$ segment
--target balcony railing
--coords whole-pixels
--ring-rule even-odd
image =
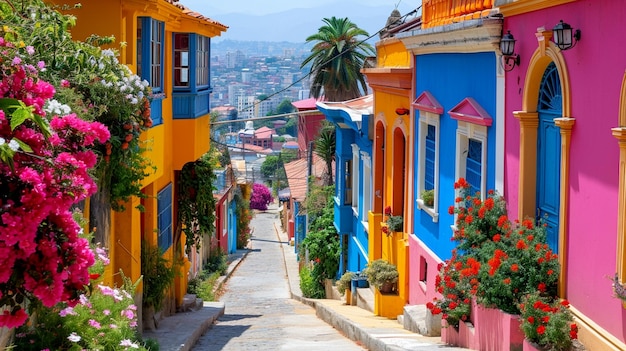
[[[492,9],[494,0],[424,0],[423,7],[422,28],[429,28],[463,21],[468,19],[486,17],[483,11]]]

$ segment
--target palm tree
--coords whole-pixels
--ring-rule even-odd
[[[313,78],[311,89],[311,95],[316,99],[324,95],[327,101],[343,101],[352,99],[362,96],[367,90],[365,78],[360,71],[366,58],[375,55],[375,51],[370,44],[358,39],[359,36],[369,37],[368,32],[358,27],[347,18],[333,18],[324,18],[325,25],[319,28],[319,32],[306,38],[306,42],[316,42],[311,50],[312,54],[302,62],[301,68],[311,63],[310,72]]]
[[[329,123],[325,123],[320,131],[319,135],[315,141],[314,151],[319,157],[323,159],[326,165],[326,173],[324,176],[324,181],[326,185],[333,185],[332,168],[332,163],[334,158],[336,147],[335,129],[333,125]]]

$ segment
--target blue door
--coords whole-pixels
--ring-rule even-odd
[[[547,67],[542,80],[539,95],[538,111],[537,162],[537,181],[536,194],[538,219],[547,225],[547,236],[549,247],[558,254],[559,232],[560,182],[560,129],[554,124],[554,118],[562,117],[562,99],[559,75],[555,65],[552,63]]]

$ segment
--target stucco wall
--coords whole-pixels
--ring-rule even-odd
[[[505,19],[505,30],[510,30],[517,40],[515,51],[521,55],[521,65],[506,75],[506,148],[505,191],[511,216],[517,214],[519,193],[518,185],[520,169],[519,160],[520,123],[512,116],[512,111],[522,110],[523,93],[531,56],[539,46],[535,34],[537,28],[543,26],[550,29],[562,19],[573,27],[581,29],[583,38],[574,48],[560,52],[565,61],[570,81],[571,97],[571,115],[576,121],[572,131],[568,194],[570,199],[567,204],[568,216],[560,221],[567,224],[567,284],[565,296],[575,308],[623,342],[626,334],[626,315],[619,300],[613,297],[610,278],[615,274],[616,264],[618,169],[619,150],[616,139],[611,136],[611,128],[618,126],[618,113],[621,85],[626,65],[626,50],[619,43],[623,42],[623,19],[626,11],[620,2],[577,1],[573,3],[511,17]]]

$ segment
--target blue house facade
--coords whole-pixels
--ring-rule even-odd
[[[415,99],[412,104],[413,112],[412,132],[413,136],[412,179],[414,202],[410,205],[413,213],[409,239],[409,304],[425,304],[436,296],[434,284],[437,273],[437,265],[450,257],[455,244],[450,240],[454,232],[455,216],[447,211],[458,195],[454,188],[455,181],[464,177],[484,197],[489,189],[502,190],[504,157],[503,138],[503,104],[502,99],[504,78],[497,50],[501,34],[502,21],[491,18],[480,18],[459,23],[401,33],[396,36],[414,56]]]
[[[336,133],[336,144],[335,167],[336,180],[334,202],[334,224],[340,236],[341,251],[340,264],[338,275],[346,271],[357,272],[362,271],[368,262],[368,214],[371,207],[372,185],[372,166],[371,155],[372,149],[373,95],[369,95],[344,102],[317,102],[317,107],[335,127]]]

